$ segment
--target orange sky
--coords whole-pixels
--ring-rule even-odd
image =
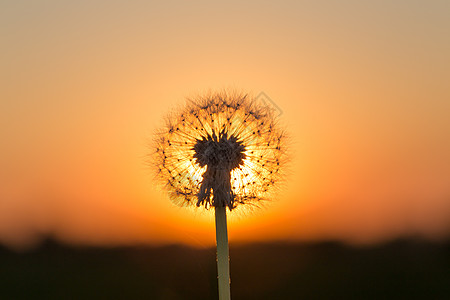
[[[40,236],[49,234],[69,243],[98,244],[168,243],[181,242],[197,246],[214,245],[214,224],[211,214],[174,206],[165,194],[155,187],[145,161],[152,133],[170,109],[184,103],[184,97],[210,89],[233,87],[258,93],[263,90],[282,110],[282,119],[291,136],[292,160],[288,178],[276,198],[263,209],[230,217],[229,234],[231,241],[336,239],[353,243],[371,243],[401,236],[419,236],[430,239],[440,239],[450,234],[450,55],[450,3],[446,1],[297,1],[264,2],[258,1],[212,3],[207,1],[150,3],[146,1],[11,1],[0,3],[0,226],[0,243],[19,248],[34,244]]]

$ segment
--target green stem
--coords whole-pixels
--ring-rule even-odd
[[[215,207],[215,216],[216,232],[217,254],[218,281],[219,293],[219,300],[231,300],[230,291],[230,286],[229,263],[229,250],[228,243],[227,226],[226,207]]]

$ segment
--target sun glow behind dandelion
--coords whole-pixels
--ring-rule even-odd
[[[213,206],[226,206],[231,210],[244,205],[258,205],[262,201],[267,200],[273,188],[282,177],[282,170],[285,159],[285,135],[278,125],[273,113],[268,107],[252,101],[249,95],[236,92],[223,92],[219,93],[211,93],[205,96],[188,100],[186,107],[166,117],[166,127],[157,133],[156,144],[153,160],[155,164],[158,178],[167,189],[172,200],[182,206],[202,206],[206,208]]]

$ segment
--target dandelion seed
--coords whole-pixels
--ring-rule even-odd
[[[167,118],[167,126],[157,134],[156,151],[153,155],[153,159],[158,169],[162,170],[158,175],[162,182],[170,182],[167,189],[172,200],[179,205],[195,205],[207,208],[226,206],[231,211],[239,205],[252,204],[268,199],[270,189],[265,188],[267,184],[275,186],[281,178],[281,173],[274,171],[284,159],[285,154],[282,146],[285,138],[284,134],[278,127],[272,111],[266,107],[252,102],[246,94],[221,92],[189,100],[187,106],[178,113]]]

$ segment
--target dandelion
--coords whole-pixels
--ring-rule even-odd
[[[159,179],[167,190],[171,199],[176,203],[183,206],[194,206],[215,209],[219,288],[220,299],[230,299],[228,255],[228,243],[226,217],[226,207],[230,212],[240,206],[255,205],[268,199],[273,188],[282,177],[282,169],[285,157],[285,135],[278,125],[273,113],[268,107],[250,100],[249,95],[236,92],[218,92],[188,100],[187,105],[177,113],[167,116],[165,128],[158,132],[155,140],[156,144],[153,159]]]

